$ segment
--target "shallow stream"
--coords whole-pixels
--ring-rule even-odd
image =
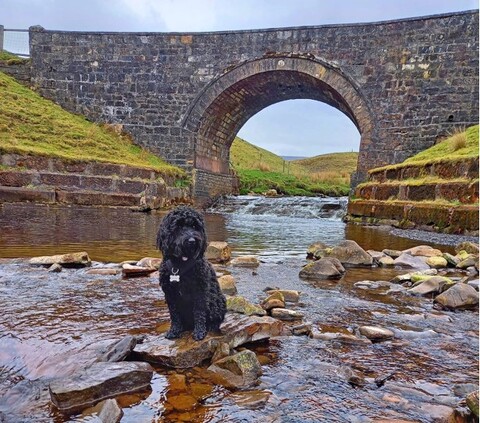
[[[301,303],[294,308],[304,312],[307,320],[324,333],[355,333],[360,325],[377,325],[395,331],[394,341],[366,345],[335,340],[329,341],[292,336],[276,338],[269,343],[247,346],[256,352],[263,365],[259,385],[245,391],[232,391],[208,382],[201,367],[180,373],[157,367],[150,391],[119,398],[124,414],[122,422],[182,421],[203,422],[371,422],[384,418],[432,423],[455,409],[478,382],[478,311],[449,312],[433,310],[431,299],[418,298],[399,293],[387,293],[387,288],[369,289],[356,288],[353,283],[363,280],[386,280],[406,271],[358,268],[350,268],[341,280],[312,283],[299,278],[298,273],[304,264],[307,247],[316,240],[333,245],[345,239],[353,239],[366,249],[404,249],[421,244],[432,245],[446,251],[453,251],[453,247],[393,236],[386,230],[345,225],[340,218],[345,199],[263,199],[240,197],[219,205],[206,216],[209,240],[225,240],[231,245],[234,255],[255,254],[263,261],[256,271],[228,266],[222,269],[235,277],[239,294],[258,302],[267,286],[301,290]],[[1,260],[0,265],[0,422],[39,422],[94,421],[94,414],[64,417],[48,403],[48,381],[72,370],[100,343],[128,335],[154,334],[166,330],[168,316],[157,279],[149,277],[123,280],[118,276],[87,276],[85,269],[65,269],[59,274],[48,273],[45,269],[29,267],[23,260]],[[86,250],[95,261],[112,262],[158,255],[154,247],[155,237],[162,214],[139,214],[123,209],[52,207],[25,205],[4,205],[0,210],[0,257],[13,258],[62,253]],[[365,381],[365,386],[355,386],[347,382],[353,371],[360,373]],[[375,383],[375,378],[388,379],[383,385]]]

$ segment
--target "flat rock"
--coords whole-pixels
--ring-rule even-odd
[[[123,394],[132,393],[144,389],[149,386],[153,373],[153,369],[148,363],[138,362],[123,362],[119,363],[96,363],[86,369],[74,374],[67,378],[56,380],[50,383],[50,394],[52,402],[60,411],[69,414],[77,412],[94,405],[97,402]]]
[[[147,268],[134,265],[132,265],[127,263],[122,265],[122,276],[125,278],[140,277],[149,275],[149,274],[154,272],[158,269],[152,268]]]
[[[428,296],[441,293],[443,290],[444,286],[448,284],[448,282],[445,278],[437,276],[433,276],[421,282],[417,285],[412,288],[407,290],[408,293],[415,295],[424,296]]]
[[[410,254],[405,253],[400,256],[394,260],[395,265],[397,266],[416,269],[423,270],[425,270],[430,269],[429,265],[425,263],[425,262],[422,258],[410,255]]]
[[[326,257],[320,259],[317,261],[310,263],[303,267],[299,274],[300,277],[306,279],[320,280],[323,279],[337,279],[342,277],[345,272],[345,269],[341,263],[337,258]]]
[[[234,258],[230,262],[231,265],[241,267],[258,267],[260,263],[256,256],[249,255],[245,255],[247,256],[242,256]]]
[[[109,276],[113,276],[117,275],[121,273],[121,269],[117,268],[94,268],[87,271],[86,270],[86,274],[90,275]]]
[[[382,250],[383,253],[395,259],[401,256],[403,252],[399,250],[387,249]]]
[[[420,245],[403,251],[403,253],[409,254],[413,256],[434,257],[438,256],[442,257],[442,253],[440,250],[432,248],[431,246],[421,245]]]
[[[42,256],[31,258],[28,263],[32,265],[37,265],[50,266],[54,264],[59,264],[65,266],[78,267],[91,266],[91,261],[87,252],[79,252],[73,253],[49,256]]]
[[[119,341],[110,345],[99,355],[98,360],[100,362],[119,362],[124,360],[133,350],[137,342],[136,337],[129,335]]]
[[[446,291],[434,298],[434,303],[440,304],[443,308],[452,309],[466,308],[470,308],[476,306],[479,302],[479,293],[471,286],[467,284],[463,283],[457,283]]]
[[[164,336],[148,337],[143,343],[136,346],[134,352],[137,359],[177,368],[188,368],[196,366],[203,361],[211,358],[220,344],[225,342],[232,349],[246,343],[261,340],[266,340],[273,336],[277,336],[281,334],[283,327],[283,322],[268,316],[261,317],[227,313],[225,320],[221,326],[222,335],[209,335],[200,341],[193,341],[190,333],[184,334],[181,338],[174,340],[168,340]]]
[[[373,326],[361,326],[359,329],[360,334],[366,337],[373,342],[378,342],[388,340],[394,338],[394,333],[390,330],[384,328]]]
[[[274,308],[271,310],[271,314],[274,318],[287,321],[300,320],[304,317],[304,314],[300,312],[283,308]]]

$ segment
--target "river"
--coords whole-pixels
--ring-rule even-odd
[[[124,411],[122,422],[184,421],[207,422],[372,422],[385,418],[424,422],[434,421],[457,407],[471,387],[478,383],[478,311],[450,312],[433,310],[431,300],[389,292],[384,288],[369,290],[355,288],[354,283],[361,280],[390,280],[400,270],[350,268],[340,281],[311,282],[300,279],[298,273],[304,264],[307,247],[317,240],[333,246],[344,239],[356,240],[364,249],[404,249],[423,243],[451,252],[453,247],[448,239],[421,242],[394,235],[384,229],[347,225],[341,221],[346,199],[324,198],[298,198],[270,199],[255,197],[229,198],[208,212],[206,218],[209,241],[226,240],[235,255],[256,254],[262,262],[256,271],[226,266],[236,280],[239,294],[257,302],[264,297],[263,290],[268,286],[302,290],[300,309],[314,326],[326,333],[355,333],[360,325],[377,325],[394,330],[395,340],[368,346],[291,336],[278,338],[266,344],[248,346],[262,359],[263,374],[257,387],[246,391],[231,391],[205,381],[202,367],[184,372],[187,387],[203,386],[205,393],[192,409],[181,409],[171,407],[186,388],[173,385],[171,371],[157,367],[150,391],[118,399]],[[157,280],[148,277],[124,280],[114,277],[87,276],[84,269],[65,269],[61,274],[51,274],[42,269],[30,267],[20,260],[1,260],[0,265],[0,294],[2,309],[0,320],[0,421],[35,422],[93,421],[92,415],[65,417],[49,406],[46,388],[48,381],[76,365],[79,352],[107,339],[117,339],[128,334],[151,334],[164,329],[165,310]],[[0,209],[0,258],[16,258],[86,250],[94,261],[112,262],[158,255],[154,247],[156,232],[163,213],[142,214],[120,209],[5,204]],[[367,383],[364,387],[352,386],[347,380],[352,370],[363,374]],[[383,386],[377,386],[373,379],[392,376]]]

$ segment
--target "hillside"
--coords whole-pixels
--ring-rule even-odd
[[[230,160],[240,179],[240,187],[241,193],[253,192],[262,193],[270,189],[276,189],[280,194],[295,195],[348,195],[350,183],[350,175],[356,168],[357,153],[341,153],[322,155],[307,159],[288,161],[262,148],[253,145],[237,137],[231,146]],[[337,169],[342,169],[341,173]]]
[[[0,153],[10,153],[29,154],[42,156],[55,157],[65,160],[74,160],[93,161],[117,164],[124,164],[157,171],[174,176],[184,177],[184,172],[180,169],[170,165],[154,155],[134,144],[131,139],[117,128],[107,125],[97,125],[88,121],[85,117],[69,113],[54,103],[43,98],[33,91],[23,86],[10,77],[0,72],[0,90],[2,94],[0,98]]]

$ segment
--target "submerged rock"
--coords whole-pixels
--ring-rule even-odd
[[[215,374],[214,378],[224,386],[235,388],[248,387],[254,385],[258,378],[262,373],[261,366],[254,352],[246,349],[231,356],[226,357],[216,362],[207,368],[208,370]]]
[[[299,274],[301,278],[317,280],[322,279],[337,279],[342,277],[345,272],[345,268],[344,268],[339,260],[335,258],[327,257],[314,262],[310,263],[303,267]]]
[[[220,344],[225,343],[232,349],[246,343],[261,340],[266,340],[273,336],[277,336],[281,334],[283,327],[283,322],[268,316],[263,317],[253,316],[248,317],[243,315],[227,313],[225,320],[221,326],[222,335],[209,334],[202,341],[193,341],[190,333],[185,333],[181,338],[174,340],[168,340],[164,336],[150,337],[135,347],[135,357],[142,360],[171,367],[182,368],[194,367],[203,361],[211,358]]]
[[[479,303],[479,293],[471,286],[467,284],[463,283],[457,283],[449,289],[443,293],[434,298],[434,302],[444,308],[449,309],[469,308],[474,307]]]
[[[60,411],[69,414],[80,411],[97,403],[97,402],[123,394],[132,393],[144,389],[149,386],[153,373],[153,369],[148,363],[136,362],[123,362],[119,363],[95,363],[90,367],[75,374],[67,378],[56,380],[50,383],[50,394],[52,402]]]
[[[50,266],[54,264],[59,264],[65,266],[80,267],[91,266],[91,261],[87,252],[79,252],[73,253],[59,255],[34,257],[29,260],[29,264],[33,265],[37,265]]]

